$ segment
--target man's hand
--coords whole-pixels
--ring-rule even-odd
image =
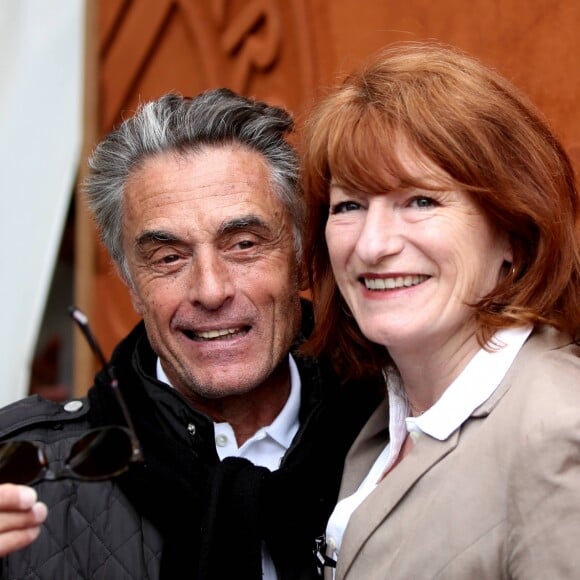
[[[30,544],[39,536],[40,526],[47,516],[47,506],[37,500],[37,492],[31,487],[11,484],[0,484],[0,558]]]

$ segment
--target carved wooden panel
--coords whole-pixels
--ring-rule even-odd
[[[415,0],[409,3],[392,0],[99,0],[99,131],[101,135],[134,110],[137,103],[173,89],[189,95],[210,87],[227,86],[235,90],[285,105],[300,118],[317,94],[375,50],[396,40],[438,39],[464,48],[515,81],[544,111],[574,158],[580,165],[580,77],[576,60],[580,50],[580,2],[576,0],[539,1],[517,0]],[[104,253],[97,247],[98,257],[93,284],[91,312],[108,352],[136,320],[126,292],[114,274]]]
[[[99,20],[99,132],[103,135],[134,110],[138,103],[172,90],[191,95],[208,88],[226,86],[240,93],[255,96],[283,106],[298,114],[311,102],[314,94],[315,76],[309,20],[305,0],[101,0]],[[91,309],[96,330],[108,354],[137,320],[126,289],[118,279],[104,250],[98,245]]]
[[[140,99],[149,99],[169,90],[193,94],[210,87],[228,86],[235,91],[274,100],[298,112],[312,96],[315,83],[309,26],[303,1],[259,0],[130,0],[113,2],[102,0],[101,33],[102,50],[101,59],[101,127],[105,132],[120,119],[123,112],[132,110]]]

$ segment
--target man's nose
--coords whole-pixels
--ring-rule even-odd
[[[211,250],[206,250],[201,252],[195,257],[189,284],[189,298],[192,303],[202,306],[208,310],[216,310],[233,297],[234,291],[234,286],[228,262],[215,251]]]

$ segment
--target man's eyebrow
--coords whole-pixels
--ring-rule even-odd
[[[218,231],[218,235],[225,235],[253,228],[266,229],[270,230],[270,225],[261,217],[254,215],[249,215],[232,219],[222,223]],[[149,244],[156,243],[179,243],[183,240],[174,234],[165,230],[150,230],[144,232],[137,237],[135,244],[138,247],[143,247]]]
[[[220,235],[229,234],[240,230],[244,230],[253,228],[270,229],[270,225],[260,217],[255,215],[248,215],[245,216],[229,220],[220,225],[219,232]]]
[[[136,247],[142,247],[149,244],[161,242],[174,243],[181,241],[179,238],[169,232],[162,230],[152,230],[142,233],[136,240]]]

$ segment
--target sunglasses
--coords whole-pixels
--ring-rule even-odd
[[[102,351],[89,327],[87,317],[79,310],[71,305],[69,313],[87,340],[93,352],[103,366],[108,376],[108,385],[112,390],[121,409],[126,426],[108,426],[92,429],[86,433],[75,442],[62,468],[55,470],[51,469],[43,444],[31,441],[12,441],[0,443],[0,483],[10,483],[30,485],[43,480],[52,481],[66,478],[87,481],[100,481],[113,478],[125,472],[133,462],[143,462],[143,455],[125,402],[118,387],[118,383],[111,366],[105,358]]]

